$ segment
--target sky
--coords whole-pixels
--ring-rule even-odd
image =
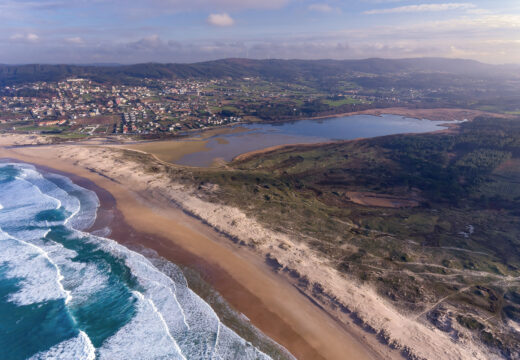
[[[497,64],[520,63],[520,0],[322,0],[54,0],[0,0],[0,63],[9,64],[38,63],[64,63],[91,64],[95,63],[194,62],[233,57],[264,59],[269,58],[296,59],[354,59],[374,57],[389,58],[434,57],[467,58]]]

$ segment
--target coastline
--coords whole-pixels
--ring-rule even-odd
[[[320,147],[328,145],[350,143],[365,140],[368,138],[361,137],[359,138],[344,140],[334,140],[316,143],[306,143],[284,144],[272,146],[257,150],[246,152],[236,156],[230,162],[239,162],[248,160],[257,156],[263,155],[282,150],[291,150],[303,148],[309,148]],[[387,135],[381,137],[401,135],[413,135],[436,134],[443,134],[456,132],[460,125],[453,123],[442,124],[445,129],[436,130],[428,132],[418,133],[407,133]],[[157,158],[154,154],[149,154],[154,157]],[[157,159],[161,162],[163,160]]]
[[[69,168],[70,172],[91,180],[114,195],[127,223],[154,238],[163,240],[158,252],[165,253],[175,245],[211,265],[208,280],[236,310],[244,314],[265,334],[285,347],[299,359],[357,359],[380,358],[390,359],[405,358],[487,359],[486,349],[467,341],[457,343],[428,324],[399,311],[378,295],[374,289],[338,272],[326,259],[320,257],[298,238],[264,227],[237,208],[205,200],[204,194],[219,189],[198,187],[186,178],[191,176],[189,167],[169,164],[141,151],[119,149],[90,143],[31,146],[42,141],[35,137],[29,138],[20,135],[0,136],[0,157],[6,156],[59,169]],[[215,269],[236,282],[233,286],[226,287],[214,278]],[[451,128],[432,132],[451,132],[457,129]],[[7,148],[13,142],[18,142],[19,147]],[[253,294],[252,298],[244,297],[247,293]],[[280,145],[284,148],[298,145]]]
[[[174,141],[200,141],[226,133],[241,132],[240,127],[243,125],[252,125],[260,123],[267,123],[271,124],[293,122],[305,120],[318,120],[343,117],[347,117],[357,115],[366,115],[381,116],[385,114],[393,115],[397,115],[409,118],[430,120],[435,121],[445,121],[449,122],[465,118],[470,121],[479,116],[492,116],[502,118],[512,118],[515,116],[508,114],[494,113],[485,111],[459,108],[434,108],[430,109],[418,108],[394,107],[387,108],[374,108],[352,112],[313,116],[279,120],[248,120],[239,122],[201,129],[194,129],[186,130],[179,134],[175,134],[164,138],[142,139],[118,142],[111,144],[125,146],[139,144]],[[79,145],[99,138],[99,136],[92,136],[80,141],[68,142]]]
[[[117,148],[127,149],[144,153],[150,154],[157,160],[164,163],[175,164],[186,155],[211,151],[207,146],[209,138],[215,137],[216,141],[220,144],[227,143],[226,139],[216,137],[221,134],[230,134],[240,132],[249,131],[238,124],[235,124],[230,128],[226,126],[220,129],[214,129],[198,130],[197,135],[183,140],[177,140],[173,139],[167,140],[141,141],[116,145],[111,145]],[[411,116],[418,112],[430,112],[434,110],[413,110],[397,108],[389,108],[387,109],[376,109],[366,111],[294,120],[266,121],[261,123],[271,124],[295,122],[309,120],[317,120],[331,118],[347,117],[356,115],[369,114],[373,116],[381,116],[385,114],[393,114],[410,118],[423,118],[420,116]],[[451,121],[468,117],[470,122],[479,114],[471,110],[442,109],[438,109],[426,120],[433,120],[436,116],[442,121],[447,122],[442,125],[445,129],[431,131],[427,133],[440,132],[451,132],[459,126]],[[283,143],[278,145],[273,145],[236,155],[231,161],[242,160],[256,154],[262,154],[288,147],[293,147],[320,146],[328,144],[362,140],[363,137],[346,140],[323,140],[320,142]],[[224,164],[230,162],[214,158],[212,165],[205,165],[200,167],[215,167],[215,164]],[[401,115],[399,110],[413,111],[414,114],[407,113]],[[198,167],[193,165],[188,165],[182,164],[182,166],[188,167]],[[256,124],[254,122],[245,124]]]
[[[458,108],[435,108],[429,109],[419,108],[393,107],[388,108],[376,108],[346,113],[342,113],[299,119],[300,120],[315,120],[340,117],[346,117],[354,115],[369,115],[380,116],[386,114],[399,115],[404,117],[440,121],[449,121],[462,120],[461,117],[463,117],[470,121],[479,116],[493,116],[497,117],[510,118],[510,115],[493,113],[479,110],[475,110]]]
[[[116,200],[109,191],[99,186],[91,180],[73,173],[66,172],[38,164],[30,163],[44,173],[55,173],[69,178],[76,184],[91,191],[95,192],[99,200],[99,206],[94,224],[84,231],[114,240],[130,249],[142,254],[154,263],[157,259],[160,263],[165,260],[171,262],[180,267],[185,276],[190,288],[212,306],[225,325],[236,331],[237,326],[248,335],[252,334],[257,339],[266,347],[270,348],[276,359],[281,355],[281,359],[293,359],[292,355],[282,346],[262,333],[246,318],[241,313],[237,313],[214,288],[209,281],[221,288],[231,287],[236,289],[240,292],[246,292],[239,283],[233,280],[224,270],[209,263],[203,259],[179,246],[165,238],[147,233],[139,230],[127,223],[122,212],[118,209]],[[246,340],[252,342],[255,347],[256,345],[250,335]],[[109,234],[105,232],[107,228],[111,230]],[[214,305],[220,305],[219,309],[215,309]],[[19,162],[15,159],[7,159],[11,161]],[[246,293],[245,298],[251,295]]]
[[[243,249],[239,248],[210,227],[202,223],[171,204],[158,201],[145,192],[132,192],[117,180],[70,161],[59,158],[53,147],[39,148],[0,149],[0,156],[34,164],[89,180],[112,195],[126,223],[137,230],[131,241],[156,251],[159,255],[180,265],[191,265],[202,274],[203,278],[221,294],[233,308],[246,316],[255,326],[272,339],[286,348],[299,359],[377,359],[381,354],[365,346],[363,337],[347,331],[314,303],[304,296],[288,281],[271,270],[262,259]],[[110,237],[127,244],[129,240],[122,226],[116,227]]]

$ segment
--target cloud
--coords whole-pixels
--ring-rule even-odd
[[[45,41],[0,43],[1,63],[28,63],[37,60],[42,63],[90,63],[103,62],[126,63],[159,62],[187,62],[204,61],[232,57],[266,58],[335,59],[378,57],[391,58],[434,56],[473,58],[492,63],[520,62],[520,41],[515,35],[520,22],[518,17],[498,18],[494,17],[477,20],[461,19],[457,22],[448,21],[421,23],[396,27],[386,26],[326,33],[319,35],[300,35],[274,36],[261,39],[235,40],[231,38],[218,40],[204,39],[186,41],[170,39],[163,39],[157,35],[152,35],[133,41],[107,41],[97,42],[91,39],[83,44],[76,44],[50,40],[46,34]]]
[[[23,34],[18,33],[11,36],[10,39],[11,40],[19,42],[36,42],[40,39],[38,35],[33,33],[29,33]]]
[[[288,4],[292,0],[264,0],[260,1],[256,0],[149,0],[145,1],[141,0],[48,0],[35,0],[31,1],[13,0],[2,0],[0,3],[0,9],[4,11],[11,10],[21,10],[25,11],[38,10],[48,10],[63,9],[87,6],[103,6],[113,4],[117,6],[121,6],[137,8],[153,6],[158,6],[162,8],[175,7],[183,10],[190,9],[206,10],[211,9],[278,9]]]
[[[190,10],[213,11],[228,11],[251,10],[258,10],[268,9],[272,10],[281,8],[288,4],[291,0],[211,0],[150,0],[145,3],[149,8],[149,4],[160,9],[175,12]],[[124,4],[127,6],[132,6],[139,7],[139,1],[131,0],[127,0]],[[123,0],[115,0],[119,2]]]
[[[66,38],[65,41],[70,44],[74,44],[79,45],[84,43],[83,39],[80,37],[68,37],[70,38]]]
[[[40,23],[3,25],[3,37],[0,33],[0,63],[84,63],[107,62],[127,63],[148,62],[195,62],[230,57],[271,58],[298,58],[307,59],[326,58],[343,59],[348,58],[437,56],[466,57],[494,63],[509,62],[520,62],[520,13],[514,11],[485,13],[472,11],[479,8],[467,9],[455,16],[441,16],[436,20],[418,13],[406,21],[401,21],[400,17],[385,23],[369,21],[361,24],[351,24],[346,21],[341,22],[344,31],[328,31],[324,28],[308,27],[308,31],[291,31],[290,25],[259,33],[252,27],[238,34],[230,31],[207,31],[204,19],[213,26],[229,26],[233,24],[235,15],[246,22],[248,14],[222,8],[201,11],[190,15],[203,21],[193,25],[193,35],[186,39],[175,27],[170,28],[160,24],[155,25],[137,20],[127,27],[117,23],[101,26],[86,25],[74,21],[54,27],[46,25],[34,28]],[[309,0],[303,7],[303,12],[311,10],[310,5],[330,4],[334,12],[340,0]],[[215,1],[230,7],[237,1]],[[418,8],[407,6],[408,12],[418,12]],[[193,0],[195,6],[202,4],[203,0]],[[123,0],[109,0],[113,5]],[[383,0],[362,0],[373,3]],[[155,5],[160,0],[149,0]],[[396,8],[395,4],[385,6]],[[136,0],[127,0],[133,4]]]
[[[452,19],[423,22],[412,24],[397,26],[379,26],[361,30],[357,33],[373,37],[382,37],[386,36],[400,38],[429,38],[444,34],[454,39],[462,39],[467,36],[472,38],[477,41],[491,37],[505,39],[514,38],[518,38],[517,34],[520,29],[520,15],[485,15],[487,16],[473,17],[465,16]],[[342,35],[350,36],[355,32],[346,30]]]
[[[320,12],[325,13],[331,12],[334,10],[330,5],[323,3],[317,3],[309,5],[308,9],[312,11]]]
[[[383,3],[394,3],[403,2],[407,0],[362,0],[363,2],[370,3],[382,4]]]
[[[130,42],[126,44],[127,47],[136,50],[149,50],[159,48],[161,47],[165,44],[157,34],[154,34],[140,39],[139,40],[134,42]]]
[[[225,12],[251,10],[273,10],[280,9],[295,0],[179,0],[54,0],[0,0],[0,19],[26,21],[32,24],[39,22],[45,17],[54,17],[58,11],[66,11],[78,16],[89,13],[100,14],[116,19],[122,17],[136,19],[195,11],[210,12]]]
[[[233,17],[232,19],[231,16],[226,13],[217,13],[213,14],[210,14],[207,19],[207,23],[214,26],[223,27],[232,26],[234,23]]]
[[[42,12],[45,12],[46,14],[53,13],[57,10],[62,10],[77,7],[83,4],[82,0],[67,0],[69,1],[62,0],[58,1],[50,0],[37,0],[31,1],[9,0],[0,0],[0,18],[11,20],[36,19],[41,21]]]
[[[379,14],[411,13],[428,12],[434,12],[454,10],[464,10],[475,9],[476,5],[469,3],[442,3],[438,4],[430,4],[410,5],[398,7],[382,9],[377,9],[365,11],[364,14],[368,15]]]
[[[25,38],[29,41],[34,42],[39,40],[39,36],[33,33],[28,33],[30,34],[27,34]]]

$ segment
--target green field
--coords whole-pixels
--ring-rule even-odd
[[[336,100],[325,100],[324,103],[330,106],[334,107],[338,107],[343,105],[352,104],[358,104],[363,103],[363,101],[356,99],[348,97],[345,97],[347,98]]]

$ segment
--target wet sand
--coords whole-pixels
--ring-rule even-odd
[[[152,141],[146,141],[120,145],[115,145],[115,147],[125,148],[149,153],[159,160],[169,163],[175,163],[186,155],[194,153],[211,151],[207,146],[210,138],[221,135],[241,133],[250,131],[249,129],[234,125],[235,127],[225,127],[200,131],[196,136],[192,136],[181,140],[175,139]],[[216,140],[219,144],[226,144],[230,143],[225,138],[217,137]],[[195,135],[193,133],[189,135]]]
[[[69,162],[57,161],[53,155],[52,146],[43,148],[0,149],[0,157],[8,157],[58,170],[67,174],[82,186],[89,187],[97,192],[101,200],[109,207],[110,200],[115,203],[112,238],[126,245],[142,245],[157,251],[160,255],[173,262],[194,268],[201,273],[203,278],[211,285],[238,311],[246,315],[257,328],[286,348],[299,359],[377,359],[376,353],[367,347],[358,333],[349,331],[295,289],[287,280],[273,272],[262,260],[245,249],[239,248],[208,226],[187,215],[173,205],[154,201],[145,194],[138,194],[130,191],[122,184]],[[95,188],[87,183],[94,182]]]
[[[169,163],[173,163],[179,160],[185,155],[197,152],[209,151],[210,149],[206,146],[209,140],[196,139],[191,140],[168,140],[148,142],[143,142],[134,144],[122,145],[117,145],[116,147],[131,149],[153,154],[158,159]]]
[[[358,116],[349,121],[344,121],[348,117],[340,117],[326,121],[317,121],[303,120],[293,121],[283,124],[262,123],[240,127],[224,129],[213,129],[200,132],[197,137],[181,140],[146,142],[122,145],[123,147],[145,152],[152,154],[161,161],[188,166],[207,167],[212,166],[216,157],[229,161],[244,153],[268,150],[289,144],[310,144],[321,143],[325,141],[340,141],[351,140],[356,138],[382,136],[408,132],[412,133],[438,130],[437,125],[441,125],[441,121],[416,120],[404,119],[399,115],[384,119],[371,115]],[[237,132],[250,132],[239,136],[229,136]],[[222,130],[219,134],[217,130]]]

